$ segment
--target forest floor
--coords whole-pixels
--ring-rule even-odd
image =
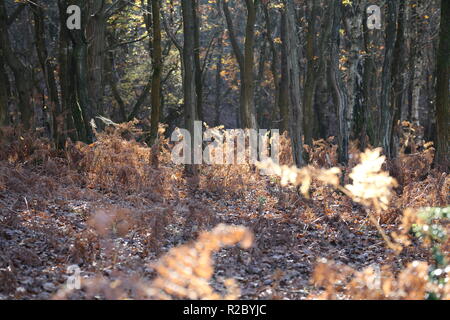
[[[5,152],[9,158],[0,161],[0,299],[51,299],[65,286],[70,275],[66,272],[69,265],[79,265],[82,279],[97,279],[96,285],[71,292],[68,298],[123,299],[123,292],[114,291],[114,280],[119,280],[130,298],[139,298],[134,283],[150,281],[155,278],[154,262],[171,248],[195,239],[201,230],[209,230],[219,223],[247,226],[253,233],[255,238],[251,249],[225,248],[215,254],[215,269],[212,285],[219,293],[225,291],[221,281],[225,278],[233,278],[239,283],[242,299],[303,299],[320,291],[310,280],[318,259],[328,259],[359,270],[369,266],[377,268],[388,264],[395,273],[414,260],[429,261],[428,251],[415,244],[398,255],[389,250],[380,235],[368,220],[365,209],[345,196],[325,186],[313,185],[310,200],[298,194],[295,188],[281,187],[273,178],[261,175],[250,168],[237,171],[227,166],[218,170],[211,167],[203,169],[199,181],[191,181],[182,175],[182,169],[163,161],[156,168],[138,167],[139,153],[151,150],[113,136],[89,146],[74,147],[64,154],[57,154],[41,144],[25,140],[9,146]],[[379,219],[382,226],[387,233],[398,229],[402,208],[436,204],[447,205],[448,177],[431,172],[416,181],[417,185],[395,195],[395,207]]]

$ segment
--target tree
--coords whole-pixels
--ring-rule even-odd
[[[186,173],[190,175],[197,175],[198,166],[194,164],[194,153],[196,149],[194,135],[194,124],[197,119],[197,106],[196,101],[195,78],[195,18],[193,13],[194,7],[194,0],[183,0],[182,5],[183,20],[184,40],[183,50],[184,72],[183,74],[184,78],[184,110],[185,128],[189,131],[191,138],[191,153],[189,156],[191,160],[189,164],[186,164]]]
[[[62,148],[65,139],[61,134],[64,128],[61,116],[61,107],[59,99],[57,83],[55,77],[55,67],[48,53],[45,36],[45,13],[43,7],[39,4],[32,3],[31,6],[33,11],[35,32],[35,42],[38,58],[43,74],[48,96],[48,103],[51,115],[51,131],[55,144],[58,148]]]
[[[394,116],[393,106],[391,104],[393,69],[395,42],[396,43],[399,6],[398,0],[388,0],[387,3],[386,26],[385,49],[384,60],[381,78],[381,83],[380,106],[381,111],[380,126],[380,132],[378,142],[379,146],[383,147],[385,154],[389,157],[391,157],[391,147],[392,131]]]
[[[153,24],[153,41],[152,50],[153,48],[152,59],[153,72],[152,76],[151,103],[152,108],[151,117],[151,122],[150,145],[157,138],[159,125],[161,114],[161,99],[160,95],[161,87],[162,59],[161,34],[160,9],[160,0],[148,0],[151,4]]]
[[[0,46],[2,49],[3,56],[6,62],[13,72],[15,83],[17,89],[19,101],[18,102],[18,107],[20,111],[22,123],[25,129],[30,129],[32,126],[32,119],[33,111],[31,103],[32,85],[30,82],[32,78],[31,75],[31,71],[27,65],[20,60],[16,55],[13,50],[12,44],[9,36],[7,23],[8,19],[6,8],[4,0],[0,0]]]
[[[9,94],[8,90],[9,86],[9,80],[5,69],[3,53],[0,47],[0,126],[4,126],[8,124],[8,112]]]
[[[295,163],[298,167],[302,167],[305,163],[303,156],[303,143],[302,139],[303,133],[303,111],[300,87],[299,52],[298,38],[296,30],[297,30],[297,26],[295,16],[295,7],[292,1],[286,0],[285,3],[285,9],[282,13],[282,22],[283,44],[285,48],[283,53],[286,55],[283,59],[286,64],[285,68],[286,76],[285,74],[289,90],[289,120],[290,136],[292,143],[293,154]]]
[[[70,59],[72,59],[74,73],[71,75],[75,78],[72,83],[75,87],[75,102],[72,108],[75,108],[77,115],[74,120],[75,125],[78,129],[79,138],[83,141],[88,142],[93,142],[93,131],[91,125],[91,121],[94,120],[94,111],[92,107],[88,86],[89,86],[88,61],[88,42],[86,38],[86,12],[85,15],[82,19],[82,25],[80,30],[76,29],[69,31],[70,36],[73,48]],[[82,8],[82,1],[78,0],[77,3]],[[67,7],[67,2],[62,6],[62,10]],[[60,17],[65,21],[67,21],[65,15]],[[69,90],[73,90],[73,88],[69,88]]]
[[[342,5],[341,1],[330,3],[330,11],[333,15],[333,19],[330,44],[331,44],[330,52],[331,56],[330,62],[329,73],[330,82],[332,87],[332,94],[334,103],[337,109],[339,130],[338,131],[338,152],[339,162],[343,164],[347,164],[348,158],[348,151],[349,133],[347,123],[347,118],[348,98],[342,78],[341,72],[339,68],[339,56],[340,34],[339,34],[342,18]]]
[[[440,40],[437,61],[437,74],[436,97],[436,111],[437,131],[436,144],[437,150],[435,163],[442,169],[448,171],[449,167],[449,149],[449,130],[450,94],[449,90],[450,68],[450,0],[441,0]]]
[[[253,50],[254,44],[255,31],[256,11],[260,0],[246,0],[247,18],[245,32],[244,54],[242,53],[237,40],[228,4],[228,0],[223,0],[223,7],[226,19],[230,39],[236,59],[239,65],[241,82],[240,106],[241,116],[241,126],[245,128],[257,129],[256,111],[254,101],[254,54]]]
[[[86,27],[86,41],[88,42],[87,63],[87,68],[88,92],[90,101],[90,105],[93,114],[103,114],[104,80],[104,71],[106,35],[106,22],[107,18],[106,11],[107,10],[106,1],[102,0],[88,0],[85,7],[88,12]]]
[[[316,71],[317,67],[315,51],[315,45],[316,31],[315,24],[317,17],[319,3],[315,0],[311,0],[307,2],[310,9],[308,20],[308,29],[306,39],[306,53],[307,69],[304,90],[304,99],[303,103],[304,107],[304,114],[305,144],[312,145],[314,126],[314,115],[313,111],[315,90],[316,86],[316,77],[317,79]]]

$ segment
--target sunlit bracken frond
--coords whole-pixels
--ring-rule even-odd
[[[267,174],[280,176],[281,180],[281,185],[285,186],[291,184],[295,186],[301,186],[300,191],[306,196],[308,196],[308,192],[311,185],[312,180],[315,179],[326,184],[332,185],[336,187],[339,185],[339,176],[341,172],[339,168],[334,167],[329,169],[319,169],[312,166],[307,166],[302,168],[290,167],[285,165],[281,166],[275,163],[270,158],[267,161],[257,163],[257,167],[262,170]]]
[[[346,185],[346,189],[350,192],[354,200],[365,205],[379,207],[386,210],[391,197],[392,188],[398,185],[394,178],[390,177],[388,172],[382,171],[381,168],[385,160],[385,157],[380,155],[381,149],[379,148],[372,150],[367,150],[361,154],[361,163],[354,167],[349,177],[353,180],[353,184]]]

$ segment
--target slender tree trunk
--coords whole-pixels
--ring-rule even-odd
[[[84,121],[83,123],[82,113],[76,101],[76,95],[75,80],[72,59],[72,50],[70,47],[70,35],[66,25],[67,15],[66,17],[67,4],[66,0],[58,0],[59,18],[59,28],[58,51],[59,77],[61,109],[65,122],[65,130],[70,138],[73,140],[84,140],[85,134]]]
[[[330,4],[330,9],[333,14],[333,25],[331,33],[331,44],[330,53],[331,55],[329,72],[330,82],[332,87],[333,99],[334,103],[337,108],[338,122],[339,126],[338,135],[338,152],[339,162],[346,165],[348,161],[348,149],[349,135],[347,118],[348,98],[342,78],[341,72],[339,68],[339,56],[340,36],[339,32],[342,20],[342,5],[340,1]]]
[[[260,0],[247,0],[245,1],[247,9],[247,18],[245,34],[244,55],[241,51],[238,44],[230,13],[228,6],[228,0],[223,0],[223,6],[229,33],[231,43],[240,69],[241,85],[240,106],[242,127],[257,129],[256,113],[254,101],[254,54],[253,50],[255,33],[256,11],[259,1]]]
[[[114,121],[123,122],[127,121],[127,116],[125,103],[122,98],[118,88],[117,83],[116,85],[117,80],[115,76],[115,71],[114,52],[110,51],[106,57],[105,68],[105,78],[111,89],[112,94],[118,106],[118,115]]]
[[[159,124],[161,115],[161,85],[162,63],[161,31],[160,12],[160,0],[147,0],[151,2],[153,25],[153,52],[152,59],[153,71],[152,78],[151,101],[152,108],[151,119],[151,130],[149,144],[151,145],[157,137]]]
[[[287,49],[288,40],[286,18],[285,12],[282,12],[281,19],[281,42],[282,40],[281,53],[280,67],[281,73],[280,79],[279,94],[279,101],[278,106],[281,118],[280,127],[281,132],[288,132],[291,134],[290,124],[292,119],[290,119],[289,112],[289,99],[289,81],[288,58],[288,47]]]
[[[200,41],[200,25],[201,23],[198,10],[198,0],[194,0],[193,14],[194,16],[194,26],[195,34],[194,32],[195,54],[195,81],[197,100],[197,114],[200,121],[204,121],[203,110],[203,90],[202,71],[200,57],[200,50],[201,46]]]
[[[315,44],[316,32],[315,23],[317,19],[318,8],[319,4],[317,0],[310,0],[308,3],[309,7],[308,28],[306,39],[306,54],[307,68],[304,89],[304,128],[305,144],[312,146],[314,127],[314,115],[313,111],[314,105],[314,100],[316,84],[316,77],[317,67],[315,55]]]
[[[264,15],[265,19],[266,29],[266,35],[269,46],[270,52],[272,56],[271,65],[270,69],[272,74],[274,86],[275,99],[275,106],[277,106],[279,110],[279,114],[276,120],[281,119],[279,127],[283,133],[288,128],[282,128],[283,124],[283,116],[281,111],[280,102],[281,97],[280,96],[280,78],[279,74],[280,70],[280,61],[273,37],[272,38],[273,28],[270,19],[268,4],[263,4]]]
[[[106,6],[105,0],[88,0],[89,16],[86,28],[86,38],[89,42],[87,59],[88,90],[93,115],[104,114],[103,106],[104,86],[104,71],[106,32],[106,18],[105,14]]]
[[[32,126],[32,117],[33,113],[32,102],[32,95],[31,72],[27,66],[17,57],[13,51],[8,32],[7,20],[8,21],[6,8],[4,0],[0,0],[0,45],[2,49],[5,60],[13,72],[19,100],[18,105],[21,116],[22,123],[25,129],[30,129]]]
[[[245,127],[255,129],[258,127],[256,117],[256,112],[254,98],[254,44],[255,32],[256,12],[259,0],[246,0],[247,12],[247,21],[245,34],[244,55],[244,67],[243,84],[244,90],[243,95],[243,99],[245,114]]]
[[[373,45],[371,37],[374,31],[370,31],[367,26],[367,15],[364,11],[363,31],[364,39],[364,46],[365,56],[363,62],[362,97],[362,108],[361,115],[362,127],[360,137],[360,150],[363,151],[367,146],[368,141],[374,146],[377,136],[374,126],[374,118],[372,110],[376,103],[374,100],[374,95],[376,75],[376,71],[374,59],[375,54],[372,49]],[[367,137],[369,141],[365,138]]]
[[[255,108],[257,116],[257,121],[258,127],[267,128],[271,124],[267,123],[271,121],[272,114],[268,108],[269,106],[263,103],[264,88],[262,84],[264,78],[264,74],[267,55],[266,52],[267,45],[267,41],[266,37],[263,37],[260,49],[257,73],[254,82],[256,84],[255,95]]]
[[[78,114],[74,117],[75,125],[79,129],[83,128],[83,130],[79,130],[79,138],[83,141],[88,143],[92,142],[94,137],[91,122],[94,121],[94,112],[89,94],[89,90],[88,57],[88,43],[85,36],[86,26],[85,20],[87,20],[86,11],[82,18],[82,23],[81,30],[70,30],[69,32],[72,42],[73,47],[72,54],[73,73],[76,97],[73,111]],[[82,2],[78,0],[77,4],[81,7],[83,7]],[[81,120],[83,123],[76,123]]]
[[[305,163],[303,156],[303,143],[302,139],[303,133],[303,111],[301,95],[300,82],[299,55],[299,50],[296,19],[294,3],[288,0],[285,3],[286,11],[283,13],[285,26],[284,32],[286,32],[285,41],[287,61],[287,69],[289,92],[290,135],[292,143],[294,159],[295,162],[298,167],[302,167]]]
[[[406,6],[405,2],[401,2],[399,8],[397,36],[394,51],[392,75],[393,89],[391,97],[391,103],[393,116],[391,131],[391,157],[394,158],[398,156],[399,149],[400,137],[397,130],[401,115],[401,107],[404,103],[403,98],[404,84],[406,80],[404,76],[404,71],[406,68],[407,45],[405,35],[405,26],[407,22],[405,12]]]
[[[194,164],[194,153],[196,149],[194,135],[194,125],[197,118],[196,106],[195,73],[195,19],[193,14],[194,6],[193,0],[184,0],[182,3],[184,37],[183,55],[184,67],[184,108],[185,126],[191,136],[191,153],[189,156],[191,159],[191,164],[186,164],[185,168],[188,175],[198,175],[198,166]]]
[[[9,121],[8,116],[8,109],[9,95],[8,90],[9,82],[7,73],[4,65],[4,61],[3,54],[1,48],[0,49],[0,127],[8,125]]]
[[[436,110],[437,132],[436,146],[437,152],[435,161],[437,166],[448,172],[449,166],[449,130],[450,94],[449,90],[450,68],[450,0],[441,0],[440,39],[437,62],[437,74],[436,97]]]
[[[218,54],[216,66],[215,87],[215,118],[214,125],[219,127],[220,123],[220,118],[221,112],[220,108],[221,104],[222,84],[222,70],[223,66],[222,62],[223,52],[223,34],[221,33],[218,39]]]
[[[36,49],[39,61],[43,72],[46,85],[49,102],[48,104],[52,116],[51,123],[51,129],[53,138],[56,146],[59,148],[63,147],[64,138],[61,134],[64,128],[64,124],[61,117],[61,108],[59,100],[58,91],[55,76],[55,67],[48,56],[46,44],[44,36],[45,36],[44,11],[41,6],[34,6],[33,9],[35,28]]]
[[[394,56],[394,51],[396,40],[399,3],[395,0],[387,0],[386,27],[385,52],[381,80],[381,96],[380,107],[381,111],[380,128],[380,134],[378,144],[383,147],[385,154],[389,157],[391,157],[391,148],[392,130],[394,114],[394,110],[390,104],[392,91],[392,79]]]

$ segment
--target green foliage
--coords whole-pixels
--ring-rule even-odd
[[[450,267],[445,247],[448,246],[447,239],[448,241],[448,225],[450,213],[450,207],[444,208],[423,208],[418,214],[418,222],[412,225],[411,230],[415,237],[421,240],[426,244],[431,246],[431,251],[433,259],[433,264],[430,269],[429,280],[436,285],[444,285],[448,279],[446,276]],[[439,299],[439,296],[433,292],[429,292],[426,299],[434,300]]]

